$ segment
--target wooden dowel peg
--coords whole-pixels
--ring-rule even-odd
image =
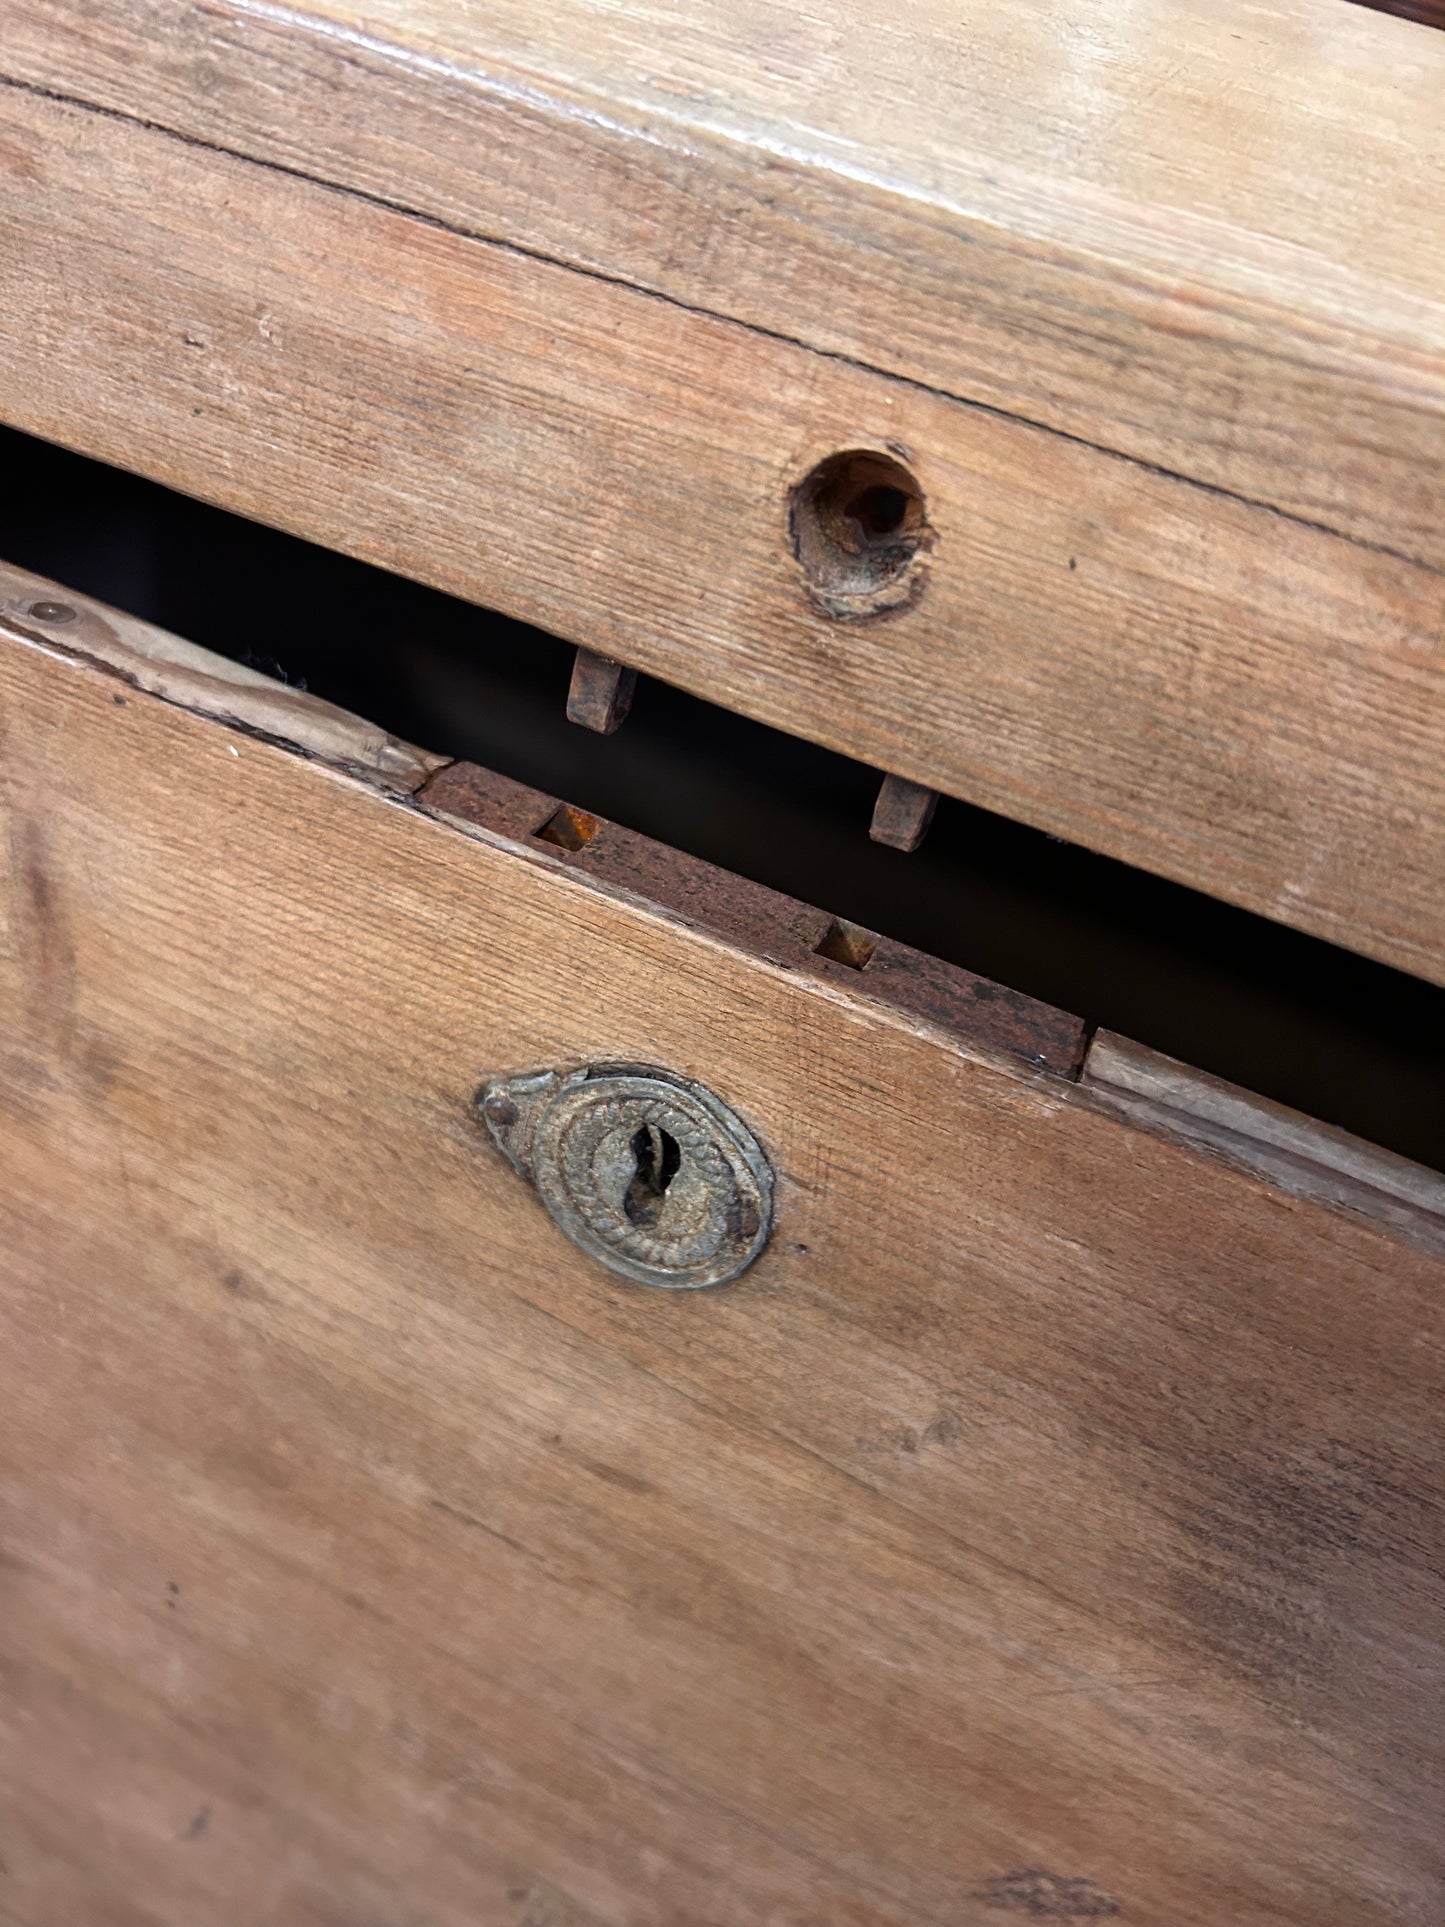
[[[931,823],[939,796],[935,790],[890,773],[884,778],[874,810],[870,830],[871,840],[910,854],[919,847]]]
[[[570,721],[603,734],[612,734],[625,719],[630,709],[636,685],[636,670],[579,645],[576,654],[565,712]]]

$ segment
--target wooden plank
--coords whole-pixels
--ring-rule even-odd
[[[1141,1124],[1187,1140],[1261,1174],[1282,1190],[1390,1222],[1425,1248],[1445,1255],[1445,1177],[1220,1079],[1112,1033],[1099,1030],[1091,1040],[1081,1074],[1084,1086]]]
[[[1436,979],[1445,977],[1444,575],[909,385],[123,121],[0,88],[0,289],[18,325],[0,337],[5,414],[18,425],[541,624],[594,650],[931,788],[959,795]],[[860,477],[910,462],[912,532],[846,558],[855,572],[883,555],[884,616],[839,622],[826,611],[860,600],[849,587],[808,585],[794,552],[802,479],[838,449],[862,449]]]
[[[1084,1053],[1085,1028],[1080,1019],[887,937],[851,926],[818,907],[805,904],[473,764],[458,761],[439,772],[418,795],[427,808],[456,823],[482,827],[584,874],[605,887],[621,889],[776,964],[821,982],[846,986],[852,996],[945,1029],[977,1051],[1000,1054],[1061,1077],[1077,1077]]]
[[[0,635],[0,1040],[0,1413],[5,1907],[27,1923],[232,1927],[239,1892],[257,1917],[324,1923],[425,1919],[435,1927],[752,1927],[766,1919],[871,1927],[998,1927],[1018,1916],[1210,1927],[1433,1924],[1441,1899],[1441,1264],[1379,1224],[1290,1193],[1105,1109],[1098,1097],[709,934],[499,828],[447,826],[401,795],[138,692],[110,671],[13,632]],[[776,1236],[742,1284],[718,1292],[652,1293],[583,1261],[489,1144],[472,1105],[483,1076],[608,1057],[658,1061],[721,1092],[758,1131],[778,1170]]]
[[[1441,566],[1445,555],[1438,505],[1445,483],[1445,233],[1436,182],[1445,159],[1445,47],[1420,27],[1323,0],[1136,0],[1125,11],[1090,0],[919,0],[882,18],[856,0],[824,8],[718,0],[659,6],[503,0],[464,9],[447,0],[307,0],[283,7],[247,0],[9,0],[3,71],[326,180],[976,401]]]
[[[302,690],[294,690],[261,671],[233,661],[48,580],[0,561],[0,624],[13,632],[52,643],[110,667],[135,687],[173,703],[292,744],[331,763],[405,792],[417,792],[449,759],[415,747]]]

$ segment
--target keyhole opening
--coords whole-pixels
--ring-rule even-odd
[[[645,1227],[655,1223],[662,1209],[667,1190],[680,1167],[681,1151],[676,1139],[667,1131],[651,1124],[645,1124],[634,1135],[630,1144],[636,1163],[636,1169],[623,1200],[624,1213],[632,1225]]]

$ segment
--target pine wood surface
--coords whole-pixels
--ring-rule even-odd
[[[36,640],[52,641],[111,667],[134,686],[181,707],[194,709],[286,741],[332,764],[363,773],[384,786],[414,793],[450,759],[408,744],[303,690],[294,690],[258,669],[229,659],[56,583],[0,561],[0,624]]]
[[[1445,469],[1445,225],[1437,184],[1445,153],[1445,43],[1424,26],[1318,0],[921,0],[893,10],[761,0],[488,0],[300,0],[9,0],[3,72],[361,192],[480,234],[973,400],[1440,566],[1445,556],[1438,506]]]
[[[0,388],[12,423],[512,613],[777,726],[1441,981],[1445,976],[1445,709],[1441,696],[1445,573],[880,372],[166,134],[12,86],[0,89]],[[834,621],[807,591],[788,530],[791,493],[820,459],[851,446],[907,457],[923,492],[932,532],[908,604],[866,621]]]
[[[370,1923],[527,1927],[1001,1927],[1013,1918],[1117,1918],[1146,1927],[1357,1927],[1437,1921],[1441,1897],[1441,1262],[1355,1212],[1297,1195],[1107,1109],[1103,1097],[708,934],[500,829],[439,822],[419,802],[171,704],[0,619],[0,1039],[0,1503],[3,1507],[0,1906],[27,1927]],[[739,1286],[688,1295],[625,1285],[576,1254],[488,1143],[470,1105],[482,1076],[607,1057],[657,1061],[716,1088],[760,1134],[780,1174],[775,1241]]]

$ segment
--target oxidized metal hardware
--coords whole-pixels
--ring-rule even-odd
[[[21,613],[36,621],[52,626],[66,626],[78,620],[78,612],[72,605],[51,599],[43,599],[31,602],[23,607]]]
[[[494,1140],[519,1172],[533,1184],[553,1219],[580,1248],[629,1280],[670,1289],[692,1289],[724,1284],[740,1276],[766,1247],[772,1224],[773,1171],[756,1137],[728,1106],[704,1087],[650,1066],[599,1065],[568,1072],[546,1071],[487,1083],[477,1101]]]

